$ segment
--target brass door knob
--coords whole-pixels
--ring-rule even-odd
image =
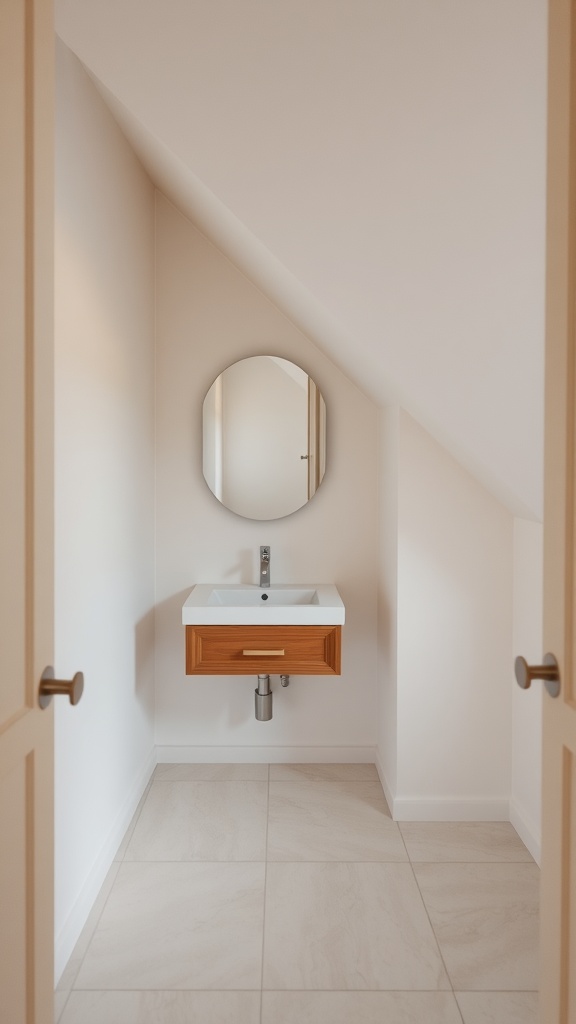
[[[534,679],[543,680],[547,691],[551,697],[557,697],[560,692],[560,676],[558,663],[554,655],[549,653],[544,656],[542,665],[530,666],[523,657],[516,657],[515,662],[515,675],[518,685],[523,689],[528,689]]]
[[[76,705],[81,699],[84,687],[84,677],[82,672],[77,672],[74,676],[72,680],[59,680],[54,678],[54,669],[49,665],[44,671],[41,678],[39,689],[38,701],[41,708],[44,709],[48,707],[53,696],[60,694],[68,695],[71,704]]]

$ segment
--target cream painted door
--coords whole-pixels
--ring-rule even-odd
[[[0,0],[0,653],[0,1018],[8,1024],[53,1024],[53,711],[40,711],[36,698],[42,669],[52,662],[53,624],[52,430],[53,228],[53,122],[52,111],[54,34],[51,0]]]
[[[576,1024],[576,547],[576,346],[574,334],[576,323],[576,0],[550,0],[549,69],[549,116],[546,385],[545,548],[544,592],[544,646],[558,658],[562,690],[556,699],[544,694],[542,888],[541,927],[541,1019],[544,1024]]]

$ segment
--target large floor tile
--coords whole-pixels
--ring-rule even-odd
[[[402,822],[400,827],[410,858],[413,862],[532,862],[533,859],[511,824],[507,822]]]
[[[380,781],[375,764],[357,763],[353,764],[270,764],[270,780],[285,781]]]
[[[260,988],[263,921],[264,864],[254,863],[201,864],[193,863],[123,863],[75,983],[74,989],[208,989],[250,990]]]
[[[489,993],[468,992],[455,994],[462,1014],[464,1024],[538,1024],[538,996],[537,992]]]
[[[479,990],[530,990],[536,988],[538,975],[538,896],[539,872],[535,864],[452,864],[415,864],[414,869],[453,987],[460,991]]]
[[[385,1024],[460,1024],[461,1019],[453,994],[446,992],[265,992],[263,996],[261,1024]]]
[[[269,801],[268,858],[273,861],[304,861],[308,860],[406,861],[407,855],[398,826],[392,820],[379,782],[292,782],[270,781]]]
[[[267,872],[264,959],[264,988],[272,990],[294,989],[373,990],[445,989],[450,988],[432,930],[409,864],[359,863],[269,863]]]
[[[73,986],[83,961],[83,956],[77,956],[73,954],[69,959],[55,989],[55,994],[67,993],[71,990]]]
[[[268,781],[268,764],[169,764],[163,763],[157,765],[154,774],[154,780],[175,781]]]
[[[95,901],[91,909],[83,929],[78,939],[68,964],[58,984],[58,988],[62,989],[71,988],[74,980],[71,974],[74,962],[78,962],[85,954],[99,921],[109,895],[115,882],[120,866],[120,862],[114,861],[111,866]]]
[[[150,779],[141,797],[136,810],[115,855],[115,861],[119,861],[123,860],[126,850],[143,807],[147,799],[152,782]]]
[[[59,1024],[61,1015],[68,998],[69,993],[75,982],[87,949],[96,929],[105,905],[118,873],[120,866],[119,861],[114,861],[105,879],[70,958],[60,978],[55,992],[54,1005],[54,1018],[55,1024]]]
[[[230,781],[226,782],[192,781],[184,782],[154,781],[125,853],[125,861],[194,860],[198,861],[265,860],[265,853],[268,783],[261,781]]]
[[[104,992],[72,992],[59,1024],[196,1024],[260,1024],[260,992]]]
[[[69,991],[64,991],[56,990],[54,994],[54,1024],[60,1024],[61,1018],[66,1004],[69,998]]]

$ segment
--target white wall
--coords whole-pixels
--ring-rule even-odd
[[[514,681],[511,685],[513,722],[512,737],[512,768],[510,810],[511,820],[534,857],[539,861],[541,832],[542,716],[543,684],[537,683],[523,692]],[[543,653],[542,612],[543,580],[542,576],[543,540],[543,529],[540,523],[516,519],[514,523],[514,605],[513,656],[523,655],[531,664],[540,664]]]
[[[373,760],[377,736],[376,603],[378,565],[377,476],[377,409],[228,260],[158,193],[157,204],[157,476],[156,738],[161,759],[235,759],[332,758]],[[210,492],[202,476],[201,415],[204,396],[217,374],[233,361],[252,354],[274,354],[297,362],[317,383],[326,399],[328,427],[327,471],[322,486],[307,507],[286,518],[263,523],[243,519],[221,506]],[[347,607],[343,637],[343,667],[341,677],[294,677],[288,690],[281,689],[275,679],[274,716],[270,723],[254,721],[254,677],[186,677],[184,667],[184,629],[181,623],[181,605],[196,582],[258,582],[258,553],[260,544],[271,545],[271,582],[335,582]]]
[[[398,452],[400,409],[395,405],[379,411],[379,574],[378,597],[378,659],[379,693],[378,742],[377,761],[379,773],[389,802],[392,807],[397,788],[397,732],[398,582]]]
[[[56,702],[56,974],[65,963],[151,769],[153,748],[153,484],[153,294],[154,197],[151,185],[76,58],[60,43],[57,62],[56,327],[55,378],[56,402],[56,627],[55,644],[57,673],[70,678],[77,669],[85,672],[85,692],[80,704],[73,709],[61,699]]]
[[[510,787],[512,587],[512,516],[405,412],[399,412],[398,459],[397,732],[396,780],[385,779],[396,818],[507,818]],[[385,765],[385,752],[379,759]]]

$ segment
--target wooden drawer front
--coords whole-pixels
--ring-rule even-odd
[[[278,674],[340,674],[341,626],[188,626],[186,628],[186,674],[252,675],[273,673]],[[271,654],[252,653],[264,651]]]

